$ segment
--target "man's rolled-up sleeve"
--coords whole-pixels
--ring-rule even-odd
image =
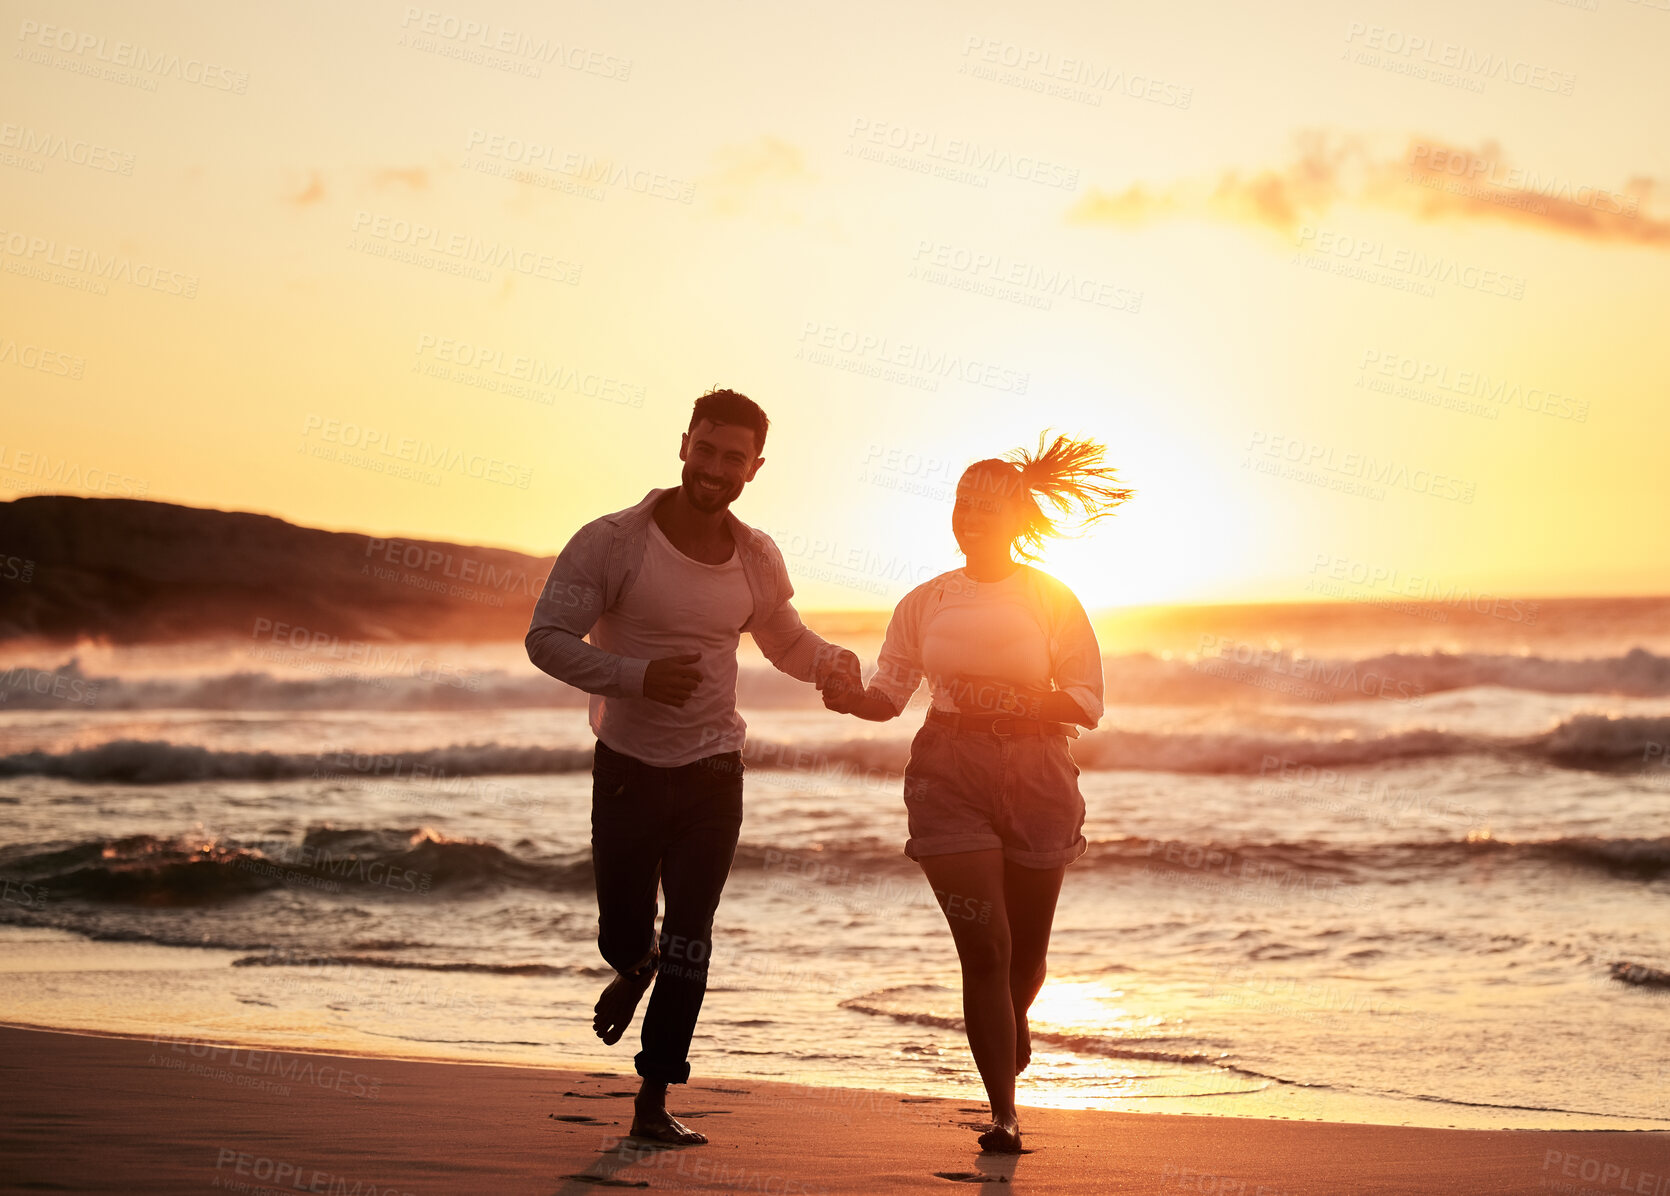
[[[605,575],[610,529],[596,521],[578,530],[557,557],[533,611],[525,643],[530,662],[547,674],[588,693],[609,697],[635,698],[643,695],[644,675],[650,661],[606,652],[584,640],[604,611]]]

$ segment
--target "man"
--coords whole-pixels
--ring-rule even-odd
[[[592,842],[601,953],[617,973],[596,1004],[593,1028],[606,1044],[618,1041],[653,981],[635,1067],[642,1080],[630,1134],[680,1145],[706,1142],[666,1112],[666,1087],[689,1079],[688,1051],[705,991],[713,918],[733,857],[741,825],[744,723],[735,706],[739,632],[749,631],[771,664],[793,677],[844,691],[862,685],[857,657],[808,630],[789,601],[793,591],[780,553],[768,535],[744,525],[728,508],[760,469],[769,420],[744,394],[718,389],[697,400],[678,454],[683,465],[679,487],[651,490],[639,504],[586,523],[559,554],[534,611],[525,643],[530,658],[542,671],[590,693],[590,725],[597,738],[593,772]],[[658,883],[666,903],[659,937],[654,928]]]

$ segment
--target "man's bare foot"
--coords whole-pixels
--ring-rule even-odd
[[[992,1128],[979,1136],[978,1142],[987,1153],[1022,1153],[1022,1142],[1017,1117],[1011,1115],[1005,1119],[995,1120]]]
[[[653,963],[648,963],[634,973],[618,973],[602,992],[594,1008],[594,1031],[605,1044],[612,1045],[618,1042],[629,1026],[638,1004],[654,977],[656,969]]]
[[[1024,1071],[1030,1063],[1031,1051],[1029,1024],[1026,1013],[1017,1013],[1016,1034],[1016,1058],[1015,1069],[1017,1075]]]
[[[705,1144],[708,1140],[703,1134],[689,1129],[669,1114],[664,1108],[651,1109],[637,1108],[629,1132],[629,1136],[677,1145],[694,1145]]]

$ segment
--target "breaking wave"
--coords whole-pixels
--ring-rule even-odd
[[[1560,768],[1634,772],[1670,783],[1670,717],[1584,714],[1571,716],[1549,730],[1532,736],[1501,737],[1419,728],[1377,735],[1305,736],[1175,733],[1105,730],[1089,732],[1072,744],[1072,755],[1082,768],[1201,774],[1268,774],[1273,767],[1339,769],[1389,762],[1482,753],[1529,757]],[[590,749],[549,748],[488,742],[400,752],[281,753],[220,750],[162,740],[121,739],[56,753],[36,750],[0,756],[0,776],[40,775],[89,782],[140,784],[226,780],[269,781],[305,779],[400,781],[499,775],[548,775],[590,771]],[[743,757],[750,768],[795,771],[816,782],[879,781],[902,774],[910,750],[907,739],[863,737],[793,744],[751,738]]]
[[[1619,656],[1584,658],[1466,652],[1394,653],[1362,658],[1323,658],[1235,642],[1212,654],[1189,657],[1158,656],[1143,652],[1103,657],[1108,690],[1125,703],[1173,705],[1294,703],[1323,704],[1383,699],[1415,701],[1426,695],[1480,686],[1548,693],[1655,697],[1670,696],[1670,658],[1636,647]],[[432,710],[584,707],[587,695],[534,670],[470,669],[462,664],[432,659],[433,645],[412,648],[410,666],[396,671],[368,672],[349,661],[298,653],[294,675],[257,669],[186,677],[104,677],[87,674],[76,656],[49,670],[18,666],[0,672],[0,698],[12,709],[65,709],[67,703],[105,710],[168,709],[257,710]],[[815,708],[821,705],[813,688],[768,668],[747,664],[738,671],[738,701],[745,708]]]

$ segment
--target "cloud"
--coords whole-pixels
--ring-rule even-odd
[[[801,189],[816,180],[816,176],[806,167],[804,153],[796,146],[771,136],[763,136],[743,145],[727,145],[715,152],[716,167],[698,181],[712,211],[719,215],[729,217],[749,215],[791,223],[801,223]]]
[[[370,183],[373,188],[382,189],[393,187],[404,187],[413,191],[428,190],[431,180],[431,172],[425,167],[383,167],[370,172]],[[322,171],[317,168],[311,168],[307,185],[300,190],[284,195],[285,201],[299,209],[322,203],[326,199],[327,191]]]
[[[746,187],[768,182],[811,180],[814,176],[806,168],[803,152],[797,147],[772,136],[763,136],[748,144],[722,147],[715,155],[721,166],[713,177],[717,181],[733,187]]]
[[[375,174],[373,181],[379,188],[399,184],[415,191],[426,190],[429,184],[429,171],[422,167],[411,167],[407,168],[383,168]]]
[[[300,191],[285,198],[296,207],[304,207],[319,203],[324,199],[325,193],[322,177],[318,171],[314,170],[310,174],[308,185]]]
[[[1296,157],[1284,167],[1248,173],[1229,169],[1213,180],[1179,180],[1156,187],[1134,184],[1117,193],[1093,188],[1068,215],[1075,222],[1133,227],[1168,219],[1192,217],[1262,225],[1287,234],[1340,205],[1379,207],[1430,222],[1496,222],[1598,242],[1670,248],[1670,222],[1647,213],[1654,189],[1653,180],[1635,176],[1619,190],[1521,167],[1508,160],[1494,141],[1472,150],[1436,139],[1412,137],[1399,157],[1376,152],[1364,138],[1310,131],[1298,136]]]

